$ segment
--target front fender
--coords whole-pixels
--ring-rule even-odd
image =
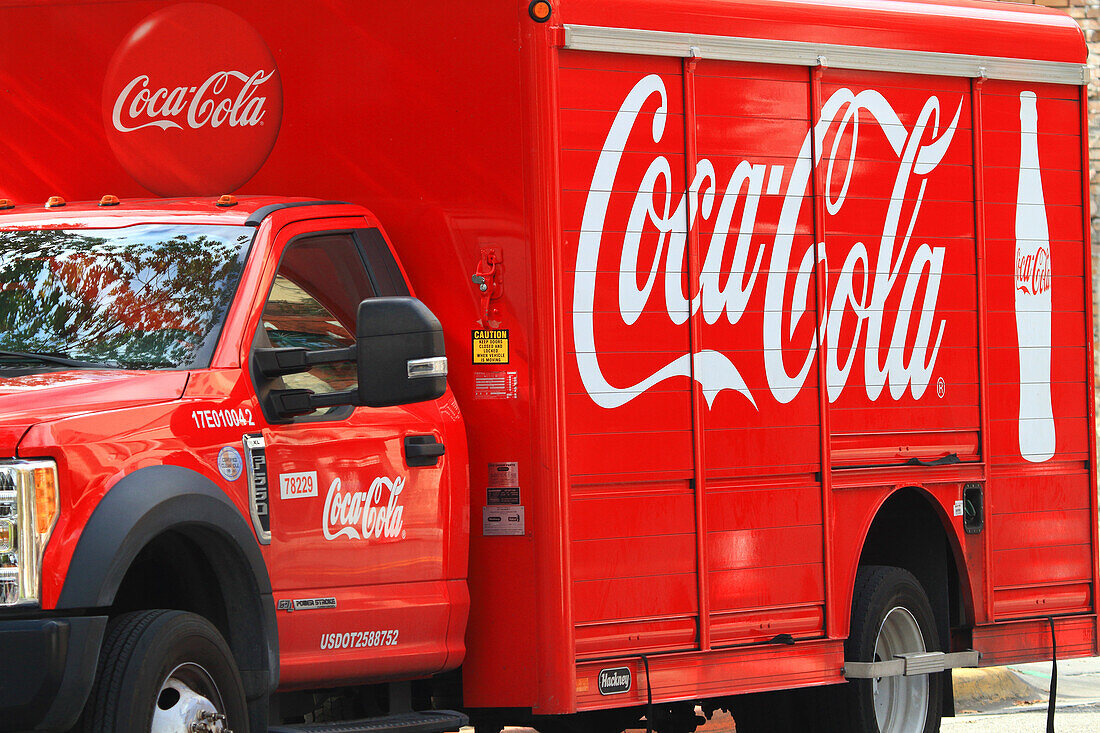
[[[266,565],[250,525],[220,487],[196,471],[176,466],[153,466],[137,470],[120,480],[103,496],[80,534],[56,607],[60,610],[109,609],[132,562],[149,542],[171,529],[196,538],[215,570],[220,588],[236,590],[232,596],[227,594],[230,644],[239,665],[250,699],[273,692],[278,682],[278,636],[271,584]]]
[[[272,596],[270,579],[257,542],[248,524],[222,490],[206,477],[192,470],[175,466],[154,466],[140,469],[120,480],[102,498],[82,531],[73,555],[56,608],[60,610],[110,606],[125,575],[136,556],[150,541],[167,530],[186,525],[204,527],[222,536],[241,552],[252,572],[257,593]]]

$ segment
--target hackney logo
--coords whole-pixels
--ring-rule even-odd
[[[621,667],[617,668],[605,669],[600,670],[598,677],[598,689],[601,695],[605,695],[620,694],[628,692],[631,688],[631,670],[627,667]]]
[[[161,196],[215,195],[234,191],[253,177],[269,156],[278,135],[282,114],[282,88],[276,61],[258,32],[243,18],[223,8],[204,3],[183,3],[160,10],[142,20],[122,42],[110,63],[103,88],[102,113],[107,139],[120,164],[144,187]]]

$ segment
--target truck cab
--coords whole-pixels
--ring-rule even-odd
[[[0,550],[0,643],[34,662],[0,672],[2,726],[66,730],[81,716],[108,710],[116,730],[149,729],[150,722],[134,711],[155,699],[154,720],[243,729],[264,730],[271,693],[428,677],[460,665],[469,599],[466,583],[468,480],[465,431],[457,404],[447,388],[440,322],[414,296],[379,222],[367,209],[347,204],[261,197],[120,202],[108,196],[99,203],[12,207],[0,212],[0,298],[4,322],[0,340]],[[103,670],[116,668],[130,682],[106,686]],[[152,646],[139,659],[124,641]]]

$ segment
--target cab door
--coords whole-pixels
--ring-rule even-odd
[[[335,407],[286,421],[266,412],[261,446],[253,435],[249,462],[262,450],[268,476],[271,538],[267,554],[278,609],[283,685],[305,685],[312,681],[359,680],[403,674],[428,674],[439,670],[445,661],[448,608],[443,572],[446,509],[441,484],[446,455],[433,462],[405,457],[406,437],[419,444],[443,441],[444,425],[436,402],[386,408]],[[270,347],[340,348],[355,344],[357,306],[364,298],[409,294],[382,234],[361,218],[312,221],[288,226],[278,234],[274,253],[279,259],[253,338],[252,349]],[[316,394],[348,389],[356,384],[356,365],[351,362],[318,366],[305,373],[286,376],[260,388],[308,389]],[[258,413],[265,407],[257,394]]]

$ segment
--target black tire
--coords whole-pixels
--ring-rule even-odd
[[[894,609],[904,608],[916,623],[926,651],[940,651],[940,644],[933,613],[923,587],[913,575],[904,569],[882,566],[865,566],[858,569],[854,592],[849,636],[845,644],[845,660],[873,662],[879,633],[888,614]],[[844,685],[822,688],[821,692],[832,691],[826,707],[834,712],[836,725],[829,728],[857,733],[890,733],[880,730],[876,717],[874,693],[875,680],[854,678]],[[923,714],[923,729],[917,714],[906,716],[909,728],[927,733],[939,732],[942,710],[943,674],[927,675],[927,704]],[[897,678],[901,680],[914,680],[918,678]]]
[[[186,683],[188,672],[201,668],[215,687],[221,704],[214,704],[218,712],[226,715],[225,728],[237,733],[247,733],[249,719],[241,677],[228,646],[216,628],[202,617],[181,611],[153,610],[123,614],[109,622],[101,650],[94,684],[77,730],[87,733],[143,733],[150,730],[158,697],[163,709],[174,701],[172,692],[161,695],[162,689],[171,674]],[[201,689],[196,691],[207,697],[216,697]]]

